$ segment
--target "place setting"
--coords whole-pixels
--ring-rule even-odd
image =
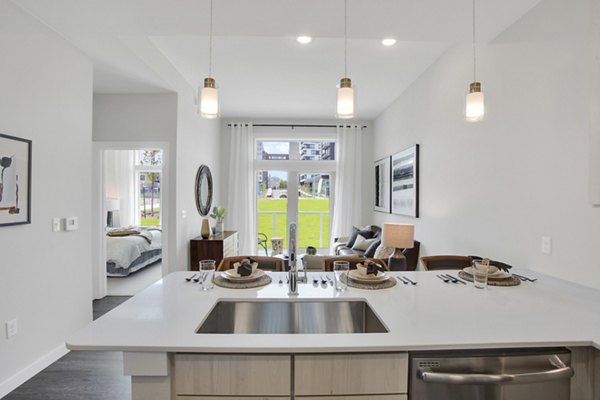
[[[251,258],[245,258],[236,263],[233,264],[233,268],[216,274],[214,280],[215,285],[226,288],[239,289],[254,288],[264,286],[270,284],[272,281],[271,277],[262,270],[258,268],[258,263]]]
[[[472,266],[467,267],[458,272],[459,278],[469,282],[473,282],[474,286],[481,289],[485,288],[487,285],[492,286],[519,286],[522,280],[518,277],[511,274],[510,269],[511,267],[505,264],[499,266],[493,265],[490,259],[484,258],[482,259],[475,259]]]
[[[336,289],[343,291],[347,287],[352,287],[362,289],[373,290],[390,288],[396,285],[396,280],[389,274],[384,266],[372,260],[368,259],[356,265],[356,269],[350,270],[348,261],[336,261],[333,266],[336,279],[335,281]]]

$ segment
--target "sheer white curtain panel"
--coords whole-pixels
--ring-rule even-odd
[[[349,126],[337,126],[337,143],[336,160],[337,168],[334,191],[335,189],[335,195],[331,233],[330,251],[333,253],[334,249],[334,239],[338,237],[349,236],[353,225],[360,226],[362,217],[362,197],[361,193],[362,189],[362,129],[360,125],[353,125]]]
[[[226,194],[227,216],[225,223],[229,229],[237,230],[239,237],[239,249],[240,255],[254,255],[257,247],[256,218],[256,194],[253,164],[255,143],[252,124],[232,124],[230,131],[229,173],[228,190]]]

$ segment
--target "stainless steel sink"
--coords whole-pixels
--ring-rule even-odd
[[[349,333],[378,333],[389,332],[368,304],[363,301],[299,301],[271,300],[269,301],[218,301],[196,332],[200,334],[312,334]]]

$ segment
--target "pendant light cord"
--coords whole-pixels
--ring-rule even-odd
[[[347,74],[347,0],[344,0],[344,75],[345,79],[348,75]]]
[[[472,28],[473,50],[473,74],[474,76],[473,81],[476,82],[477,61],[476,54],[476,29],[475,12],[476,14],[475,5],[475,0],[473,0],[472,13]]]
[[[212,51],[213,29],[213,0],[210,0],[210,9],[209,36],[209,70],[208,77],[212,77]]]

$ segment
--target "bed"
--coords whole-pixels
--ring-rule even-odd
[[[137,228],[115,229],[109,231],[106,236],[107,258],[106,264],[107,268],[107,276],[112,277],[124,277],[162,259],[162,243],[161,239],[162,233],[159,228],[145,228],[135,227]]]

